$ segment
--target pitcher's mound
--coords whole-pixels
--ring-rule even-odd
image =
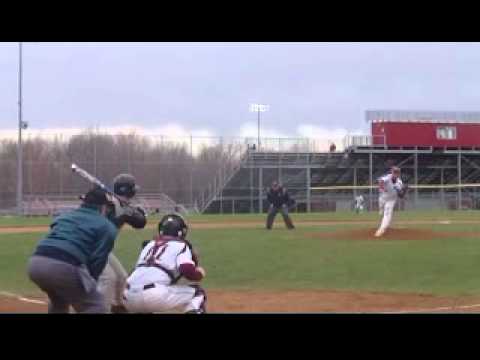
[[[397,228],[392,228],[387,230],[382,236],[378,238],[374,236],[376,229],[374,228],[370,228],[366,229],[360,229],[351,231],[350,234],[344,234],[348,237],[354,239],[377,239],[400,240],[430,240],[437,239],[441,236],[446,236],[442,233],[436,233],[431,230],[427,229],[419,229]]]

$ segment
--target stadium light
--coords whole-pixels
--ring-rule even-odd
[[[26,129],[28,125],[22,119],[22,60],[22,44],[20,41],[19,46],[19,51],[18,84],[18,134],[17,157],[17,211],[18,215],[23,215],[23,164],[22,141],[22,129]]]
[[[260,112],[265,112],[269,110],[269,105],[259,104],[251,104],[250,107],[250,111],[253,112],[257,112],[258,116],[257,118],[258,122],[258,142],[257,147],[258,145],[258,150],[260,150]]]

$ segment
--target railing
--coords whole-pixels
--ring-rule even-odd
[[[341,146],[341,139],[334,139],[330,140],[316,139],[304,137],[300,138],[260,138],[260,146],[258,146],[258,139],[256,138],[250,137],[245,139],[245,141],[251,150],[259,152],[327,152],[333,143],[337,142],[336,146],[338,151],[339,144]]]
[[[376,136],[368,135],[347,135],[344,139],[344,148],[356,147],[360,146],[383,147],[386,145],[386,135],[374,135]]]
[[[212,181],[202,194],[196,201],[196,206],[201,213],[207,208],[212,201],[216,200],[217,196],[221,196],[224,187],[227,184],[246,161],[248,157],[248,150],[243,149],[243,151],[237,149],[236,153],[232,157],[232,161],[227,162],[226,164],[219,169]]]
[[[333,142],[328,140],[323,140],[308,138],[260,138],[260,147],[258,147],[258,138],[250,138],[245,138],[245,148],[238,150],[232,158],[237,158],[237,153],[239,160],[230,161],[220,168],[209,185],[196,200],[197,207],[202,212],[209,206],[211,202],[219,198],[221,199],[223,189],[241,167],[247,160],[250,151],[260,153],[273,152],[296,153],[327,152]],[[341,143],[340,146],[335,150],[341,150]]]

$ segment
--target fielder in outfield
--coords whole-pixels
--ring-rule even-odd
[[[360,195],[355,197],[355,211],[357,214],[361,212],[363,212],[364,208],[364,203],[365,201],[363,195]]]
[[[379,211],[380,215],[383,215],[380,226],[376,232],[374,237],[381,237],[389,227],[391,223],[396,202],[398,198],[403,198],[407,190],[407,186],[404,186],[400,177],[401,173],[400,168],[396,167],[392,167],[390,173],[378,179],[379,193]]]

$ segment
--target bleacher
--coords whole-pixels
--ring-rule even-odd
[[[23,211],[24,215],[31,216],[44,216],[57,215],[64,212],[77,208],[81,202],[78,198],[70,197],[57,197],[53,196],[49,197],[37,196],[27,196],[23,203]]]
[[[157,213],[163,213],[174,212],[178,206],[170,197],[163,193],[161,194],[142,194],[137,197],[136,202],[140,205],[146,210],[148,214]]]
[[[23,204],[23,211],[25,216],[54,216],[73,209],[77,208],[81,202],[79,198],[75,196],[56,196],[52,195],[46,196],[39,195],[35,196],[30,195],[25,197]],[[148,214],[154,213],[181,212],[186,212],[186,209],[182,206],[176,203],[169,197],[165,194],[141,194],[136,197],[133,203],[141,206],[146,210]]]
[[[350,209],[355,194],[353,190],[341,189],[323,191],[320,187],[351,186],[367,186],[371,183],[375,184],[377,178],[385,174],[393,163],[402,168],[402,180],[411,185],[431,185],[476,183],[480,181],[480,151],[471,150],[460,153],[456,151],[437,151],[416,149],[365,149],[358,151],[353,150],[342,152],[250,152],[239,168],[201,210],[207,213],[259,212],[259,202],[263,202],[264,210],[266,205],[265,192],[273,180],[280,180],[288,189],[290,193],[297,201],[299,212],[306,208],[305,204],[310,203],[312,209],[325,208]],[[425,188],[411,191],[406,206],[416,208],[480,208],[480,188],[466,187],[459,190],[455,188]],[[371,190],[356,190],[363,194],[367,203],[373,207],[377,199],[376,189]],[[308,186],[314,189],[308,194]],[[330,206],[334,201],[337,206]],[[461,179],[458,178],[461,171]]]

